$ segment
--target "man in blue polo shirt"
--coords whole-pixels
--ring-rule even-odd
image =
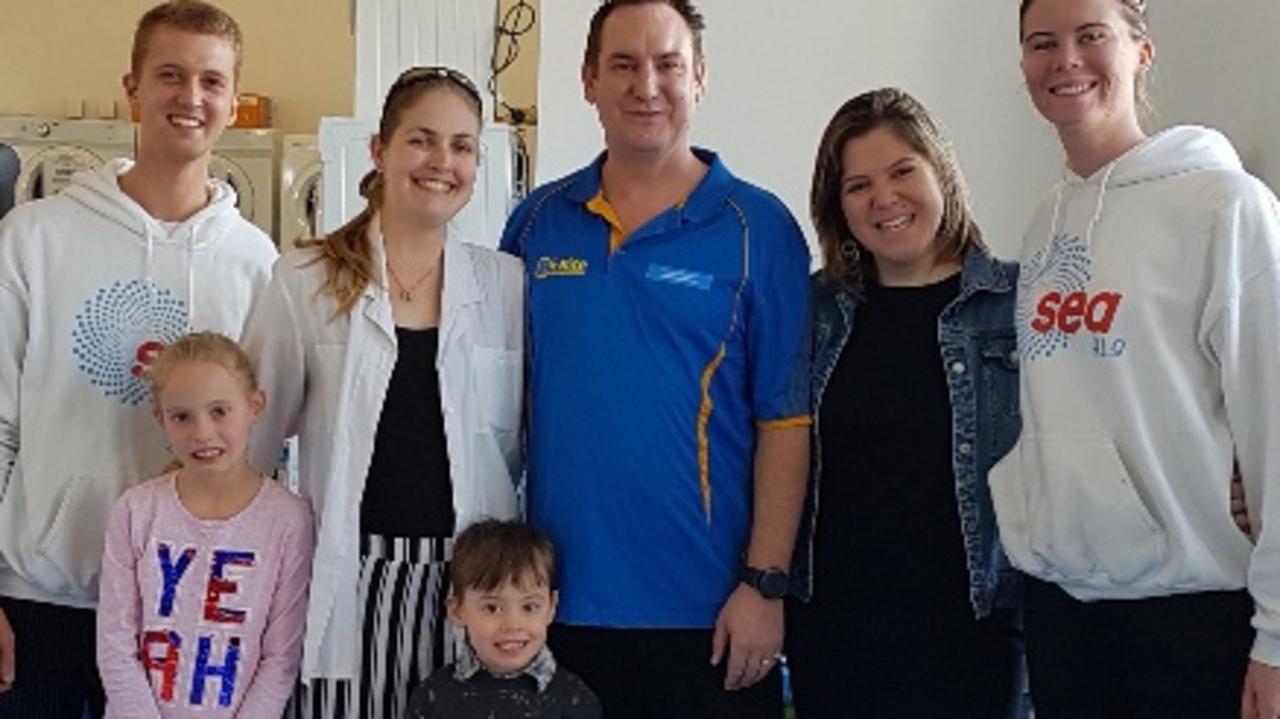
[[[592,18],[582,72],[585,96],[597,108],[607,149],[591,166],[540,188],[512,214],[502,247],[526,259],[531,402],[529,504],[530,519],[553,538],[560,556],[558,621],[549,639],[559,661],[585,678],[611,717],[769,717],[780,715],[778,680],[773,670],[783,637],[782,594],[804,496],[808,453],[808,252],[795,220],[775,197],[734,177],[714,153],[689,146],[689,124],[705,87],[701,16],[688,0],[610,0]]]

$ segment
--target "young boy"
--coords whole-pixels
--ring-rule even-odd
[[[597,699],[577,676],[558,667],[545,643],[547,629],[554,617],[558,594],[551,589],[554,572],[554,552],[548,539],[531,526],[515,521],[486,520],[468,527],[455,540],[451,571],[452,592],[446,603],[452,621],[466,632],[468,648],[456,664],[439,668],[414,691],[407,715],[411,719],[597,719],[602,715]]]
[[[276,253],[269,239],[237,213],[234,190],[207,177],[212,147],[234,115],[242,33],[233,17],[200,0],[178,0],[153,7],[138,23],[124,89],[139,117],[137,161],[117,160],[95,172],[78,174],[60,195],[15,207],[0,223],[0,717],[82,718],[87,703],[95,717],[102,714],[103,699],[95,665],[94,612],[105,530],[112,504],[131,482],[158,472],[170,457],[151,417],[146,381],[150,363],[164,345],[190,330],[212,330],[238,338],[255,296],[265,287]]]

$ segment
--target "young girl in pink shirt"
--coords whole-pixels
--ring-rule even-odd
[[[250,431],[266,404],[249,360],[237,344],[222,335],[206,332],[187,335],[167,347],[153,364],[150,377],[155,411],[176,461],[176,469],[127,491],[113,508],[106,538],[97,620],[97,661],[108,699],[106,716],[151,719],[185,717],[280,717],[298,676],[313,544],[313,523],[308,504],[251,468],[245,457]]]

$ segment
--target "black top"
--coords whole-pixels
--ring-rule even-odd
[[[961,621],[972,616],[952,460],[952,412],[938,341],[938,318],[943,309],[958,296],[961,276],[957,275],[925,287],[892,288],[868,284],[865,301],[856,308],[852,331],[825,390],[820,411],[822,487],[814,553],[815,601],[845,617],[876,616],[883,620],[885,611]]]
[[[455,517],[437,371],[435,366],[439,335],[437,328],[417,330],[397,327],[398,355],[389,383],[378,424],[373,453],[361,503],[361,532],[406,537],[448,537],[454,534]]]
[[[539,692],[537,681],[527,673],[501,679],[482,669],[466,680],[456,677],[453,664],[435,670],[413,693],[406,714],[406,719],[600,719],[602,711],[598,700],[581,679],[563,668],[558,668],[545,690]]]

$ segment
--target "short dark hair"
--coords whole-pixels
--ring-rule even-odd
[[[159,27],[169,27],[190,33],[216,36],[226,41],[232,46],[235,60],[234,72],[238,79],[241,63],[243,38],[240,26],[228,13],[217,7],[201,0],[170,0],[152,8],[141,17],[135,30],[131,54],[131,71],[136,75],[140,73],[153,34]]]
[[[584,54],[584,66],[594,69],[597,65],[601,51],[602,36],[604,24],[610,14],[619,7],[652,4],[664,4],[675,10],[684,20],[692,34],[693,54],[695,62],[703,59],[702,33],[705,29],[705,22],[702,15],[690,0],[603,0],[591,18],[586,48]]]
[[[534,527],[523,522],[489,519],[471,525],[458,535],[454,542],[451,566],[452,593],[459,597],[468,589],[487,592],[496,590],[508,583],[517,583],[530,578],[539,585],[551,587],[554,580],[555,564],[554,549],[549,539]]]

